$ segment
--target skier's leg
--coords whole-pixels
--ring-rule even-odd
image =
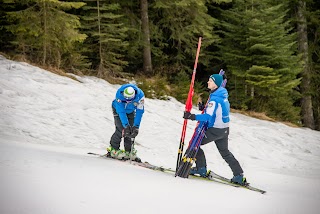
[[[125,151],[130,152],[131,150],[132,143],[131,138],[125,137],[124,140],[124,145]],[[133,126],[135,114],[135,112],[132,113],[128,114],[127,115],[127,116],[130,126]]]
[[[200,147],[196,155],[196,167],[198,168],[205,167],[207,166],[206,161],[205,155],[203,150],[200,148],[202,147]]]
[[[220,154],[225,161],[227,162],[233,173],[234,176],[239,175],[243,173],[243,171],[238,161],[237,160],[229,150],[228,147],[228,140],[229,128],[225,128],[227,129],[218,129],[214,131],[221,132],[221,134],[222,138],[215,141],[215,143],[218,149]]]
[[[206,168],[207,166],[206,156],[205,156],[204,152],[200,147],[196,156],[196,166],[198,169],[204,167]],[[202,137],[201,145],[204,145],[213,141],[216,139],[216,136],[210,133],[209,132],[211,131],[207,130],[203,138]]]
[[[122,133],[123,127],[119,116],[116,112],[114,108],[112,108],[114,117],[115,128],[115,132],[114,133],[111,137],[110,142],[111,147],[112,147],[117,150],[120,148],[120,145],[122,137]]]
[[[200,147],[196,156],[196,164],[197,168],[201,167],[205,167],[207,166],[206,161],[205,155],[203,149],[202,151],[201,147]],[[210,132],[210,129],[208,129],[205,134],[201,142],[201,145],[204,145],[213,141],[217,139],[217,136]]]
[[[196,167],[191,168],[190,173],[190,174],[195,175],[193,174],[198,174],[203,177],[205,177],[207,174],[207,167],[205,154],[201,147],[200,146],[195,157],[196,161]],[[201,145],[203,145],[209,142],[211,141],[205,140],[204,142],[204,137],[201,142]]]

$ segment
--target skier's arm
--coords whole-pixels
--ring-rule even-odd
[[[215,115],[216,102],[214,101],[210,101],[207,105],[207,107],[204,113],[203,114],[199,114],[195,115],[195,120],[200,121],[208,121],[212,119],[213,115],[214,113]]]
[[[136,108],[136,114],[134,119],[134,123],[133,126],[138,127],[139,127],[141,122],[142,116],[144,112],[144,101],[145,97],[143,96],[138,102],[138,104]]]
[[[209,120],[211,117],[212,116],[206,113],[203,114],[199,114],[195,115],[195,120],[200,121],[209,121]]]
[[[115,106],[114,104],[117,114],[118,112],[119,117],[123,127],[125,128],[126,127],[130,124],[129,123],[124,107],[120,100],[119,101],[115,101]]]

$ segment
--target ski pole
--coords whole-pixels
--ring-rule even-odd
[[[184,120],[183,129],[179,148],[178,153],[177,163],[175,176],[180,175],[181,175],[181,170],[179,166],[180,163],[182,159],[182,155],[183,151],[184,143],[187,120]],[[199,41],[197,55],[195,64],[191,83],[189,92],[188,97],[186,104],[186,111],[190,111],[192,107],[192,99],[193,91],[194,75],[196,71],[197,62],[201,44],[201,38],[200,36]],[[199,137],[197,133],[200,129],[204,129],[202,127],[206,126],[205,125],[198,122],[195,129],[194,133],[189,143],[188,148],[188,149],[192,148],[191,144],[197,141],[197,139],[194,139]],[[210,94],[206,103],[205,107],[202,111],[202,115],[203,114],[210,99]],[[187,156],[188,152],[186,152],[184,156],[184,164],[186,160],[190,161],[190,158],[186,159],[188,155]],[[224,76],[225,72],[222,68],[218,74]],[[227,80],[225,78],[222,87],[225,87],[226,85]],[[192,94],[191,99],[190,98],[190,94]],[[202,125],[202,126],[199,130],[200,125]],[[203,137],[202,135],[201,139],[201,141]],[[193,160],[192,158],[191,161]]]
[[[200,51],[202,37],[199,37],[198,45],[197,49],[195,62],[194,65],[193,73],[191,82],[187,99],[185,106],[185,111],[191,111],[192,105],[192,99],[194,91],[194,84],[198,59]],[[182,156],[184,144],[185,137],[187,124],[187,119],[185,119],[183,125],[181,137],[178,152],[178,154],[176,166],[176,176]]]
[[[195,131],[196,134],[190,142],[187,151],[186,151],[178,170],[176,174],[180,177],[187,178],[189,174],[190,168],[191,168],[194,161],[195,161],[195,157],[201,144],[203,138],[207,129],[207,123],[205,123],[201,122]]]
[[[134,149],[135,138],[131,138],[131,150],[129,155],[130,157],[130,165],[132,161],[132,155],[133,157],[132,153]]]

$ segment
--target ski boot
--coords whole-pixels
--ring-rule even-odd
[[[137,150],[133,148],[134,149],[130,152],[131,151],[126,151],[125,154],[125,158],[126,160],[130,160],[131,159],[132,161],[141,162],[141,160],[137,155]]]
[[[192,175],[198,174],[199,175],[202,177],[207,177],[207,168],[205,167],[198,167],[200,168],[196,167],[192,167],[189,174]]]
[[[107,148],[108,154],[107,152],[107,156],[115,159],[121,160],[125,160],[126,154],[123,150],[117,149],[114,148],[110,146],[111,147]]]
[[[248,184],[246,178],[242,175],[244,174],[239,174],[241,175],[234,176],[231,180],[232,183],[238,184],[244,186]]]

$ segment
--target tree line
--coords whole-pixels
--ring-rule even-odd
[[[310,128],[320,130],[320,63],[319,59],[320,49],[320,2],[313,0],[143,0],[136,1],[123,0],[0,0],[0,51],[8,55],[12,56],[48,67],[105,78],[111,77],[122,77],[130,74],[162,80],[155,85],[160,89],[168,84],[172,88],[166,92],[182,101],[186,98],[199,37],[203,38],[198,67],[196,90],[199,94],[205,88],[208,76],[213,73],[218,73],[221,68],[227,72],[231,107],[236,109],[263,112],[269,116],[280,120],[294,122]]]

